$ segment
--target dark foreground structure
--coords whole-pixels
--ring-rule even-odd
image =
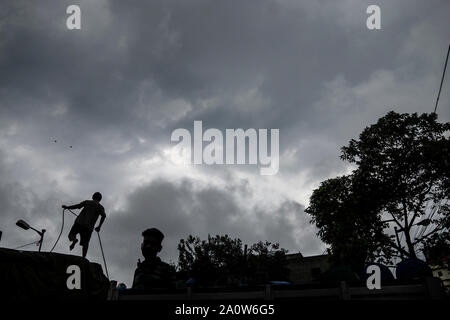
[[[102,268],[99,264],[89,262],[87,259],[77,256],[45,252],[36,252],[22,251],[0,248],[0,281],[2,288],[0,295],[9,300],[29,300],[34,299],[57,300],[67,300],[90,299],[103,300],[107,299],[109,287],[109,281],[103,273]],[[79,274],[79,280],[78,282],[80,289],[74,288],[75,279]]]
[[[129,289],[121,290],[116,281],[109,282],[100,265],[78,256],[44,252],[36,252],[22,251],[0,248],[0,281],[2,288],[0,295],[7,300],[29,300],[34,299],[57,300],[143,300],[186,301],[252,301],[264,303],[264,301],[293,302],[303,300],[410,300],[443,300],[448,299],[440,278],[428,277],[407,282],[401,281],[383,282],[380,290],[368,290],[363,282],[354,283],[346,281],[342,281],[331,283],[317,283],[290,285],[286,284],[282,285],[275,283],[257,286],[199,288],[187,287],[183,288],[145,291]],[[74,266],[79,272],[79,288],[73,288],[75,275]]]
[[[378,290],[370,290],[360,284],[349,284],[343,281],[334,286],[329,284],[325,285],[320,284],[312,285],[269,285],[250,287],[216,288],[189,288],[174,290],[157,290],[141,292],[133,290],[121,290],[113,289],[110,293],[109,299],[114,300],[150,300],[183,301],[258,301],[262,302],[268,300],[282,302],[293,302],[301,300],[323,300],[327,301],[338,300],[448,300],[448,297],[443,289],[440,279],[431,277],[406,284],[398,283],[387,284]]]

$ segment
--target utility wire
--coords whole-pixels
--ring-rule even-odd
[[[39,243],[40,241],[41,240],[36,240],[38,241],[35,241],[31,243],[26,244],[18,247],[14,248],[14,250],[22,248],[30,245]]]
[[[439,100],[442,87],[444,79],[447,66],[450,50],[450,44],[448,50],[445,63],[442,77],[438,94],[434,110],[434,113],[436,113],[437,108]]]

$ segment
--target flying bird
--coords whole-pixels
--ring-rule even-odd
[[[55,143],[57,143],[57,140],[55,139],[52,141]],[[74,147],[71,145],[68,147],[72,149]]]

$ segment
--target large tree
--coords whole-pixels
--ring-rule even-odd
[[[324,242],[330,245],[330,252],[341,262],[350,263],[367,259],[391,261],[394,256],[407,257],[416,257],[419,250],[432,242],[435,237],[448,237],[450,216],[449,200],[450,180],[450,140],[446,135],[450,129],[450,123],[438,123],[436,114],[400,114],[391,111],[375,124],[365,128],[357,140],[352,139],[347,146],[342,148],[341,158],[355,166],[351,174],[324,181],[313,193],[307,211],[312,217],[312,221],[319,229],[318,234]]]

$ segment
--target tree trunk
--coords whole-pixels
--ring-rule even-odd
[[[405,234],[405,240],[408,247],[408,250],[410,258],[417,258],[414,248],[414,244],[413,246],[409,232],[410,231],[408,227],[407,231],[406,228],[404,232]]]

